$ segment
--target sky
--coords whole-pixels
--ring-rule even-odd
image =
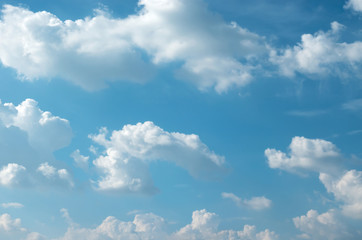
[[[51,1],[41,0],[19,1],[0,0],[0,238],[6,240],[114,240],[119,239],[156,240],[296,240],[301,239],[324,240],[362,240],[362,0],[298,0],[294,1],[266,0],[138,0],[67,0]]]

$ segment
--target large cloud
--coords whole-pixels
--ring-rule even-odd
[[[285,49],[278,53],[276,51],[272,51],[270,61],[279,66],[281,74],[292,78],[297,73],[307,74],[312,77],[316,75],[317,77],[334,75],[345,79],[352,76],[355,77],[360,78],[361,74],[362,52],[362,42],[358,41],[350,43],[342,42],[338,42],[338,38],[344,26],[334,21],[331,25],[331,30],[326,32],[320,31],[314,34],[303,34],[301,38],[301,42],[294,47]]]
[[[185,239],[192,240],[233,240],[270,240],[277,239],[277,235],[273,232],[267,229],[258,233],[255,226],[245,225],[243,230],[238,231],[230,230],[225,230],[219,231],[218,228],[219,221],[218,216],[214,213],[207,212],[206,210],[193,211],[192,218],[192,222],[174,233],[170,234],[165,231],[166,222],[163,218],[151,213],[136,215],[133,221],[127,222],[120,221],[114,217],[107,217],[100,225],[95,228],[82,228],[71,226],[60,240],[70,240],[77,239],[81,240],[85,239],[98,240],[118,240],[122,239],[143,240],[149,240],[153,239],[162,240],[173,240],[177,239],[181,240]]]
[[[267,53],[267,47],[263,38],[239,26],[235,23],[227,23],[218,15],[209,11],[204,3],[199,0],[140,0],[138,4],[142,7],[136,15],[131,15],[124,19],[116,19],[103,12],[98,10],[96,16],[83,19],[62,21],[52,14],[44,11],[35,13],[23,8],[9,5],[5,5],[2,11],[3,16],[0,22],[0,60],[6,66],[16,69],[20,77],[25,80],[33,80],[39,78],[61,77],[89,90],[95,90],[106,86],[109,81],[126,80],[143,82],[151,77],[154,66],[161,66],[165,63],[179,63],[181,67],[178,75],[191,81],[201,89],[213,87],[219,92],[223,92],[233,86],[243,86],[252,80],[253,69],[259,64],[254,60]]]
[[[37,167],[43,162],[50,161],[55,162],[53,152],[68,145],[72,137],[72,131],[67,120],[53,115],[49,112],[41,110],[38,106],[36,101],[31,99],[27,99],[16,106],[11,103],[0,103],[0,162],[1,166],[0,175],[0,185],[9,187],[22,186],[28,186],[32,185],[36,182],[40,183],[43,182],[41,171],[37,171]],[[72,182],[66,169],[59,169],[57,182],[68,185]]]
[[[89,136],[93,141],[105,148],[105,154],[101,155],[93,162],[96,167],[102,171],[105,175],[96,183],[99,190],[111,190],[125,192],[153,193],[157,190],[153,185],[148,169],[148,163],[159,160],[172,162],[181,167],[186,169],[192,176],[197,177],[208,178],[219,177],[224,170],[224,157],[217,155],[213,152],[203,143],[197,135],[193,134],[188,135],[181,133],[165,131],[151,122],[146,122],[133,125],[125,125],[121,130],[113,131],[108,140],[107,135],[108,131],[104,128],[100,130],[99,134]]]

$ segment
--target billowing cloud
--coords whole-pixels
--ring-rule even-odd
[[[331,22],[331,30],[326,32],[320,31],[314,34],[303,34],[301,38],[301,42],[294,47],[285,49],[278,53],[276,51],[272,51],[270,61],[279,66],[280,72],[281,74],[292,78],[296,73],[300,73],[308,75],[312,77],[316,75],[317,77],[334,75],[345,79],[352,76],[355,77],[361,77],[362,49],[362,42],[358,41],[350,43],[342,42],[338,42],[338,37],[344,26],[336,22]]]
[[[337,210],[331,209],[324,213],[320,214],[317,211],[313,210],[308,211],[307,214],[302,216],[293,218],[294,226],[304,233],[300,237],[304,239],[323,240],[340,240],[338,239],[355,240],[360,239],[362,235],[358,230],[354,229],[350,229],[345,223],[343,218]]]
[[[176,0],[139,0],[140,9],[135,15],[131,15],[124,19],[111,18],[107,13],[97,10],[95,16],[83,19],[62,21],[54,15],[48,12],[33,12],[24,8],[5,5],[2,11],[2,18],[0,22],[0,59],[3,64],[16,70],[20,78],[31,81],[40,78],[61,77],[88,90],[95,90],[105,87],[109,82],[121,80],[144,82],[151,77],[155,67],[170,63],[179,63],[180,67],[177,75],[190,81],[201,89],[215,88],[217,92],[223,92],[234,86],[243,86],[249,83],[258,64],[260,56],[267,56],[268,48],[263,38],[239,26],[235,23],[227,23],[218,15],[209,11],[204,3],[199,0],[188,0],[184,1]]]
[[[333,143],[319,139],[308,139],[301,137],[294,137],[290,146],[291,153],[289,157],[283,152],[272,149],[268,149],[264,152],[268,159],[269,166],[272,168],[277,168],[289,171],[293,171],[302,169],[319,172],[319,178],[326,188],[328,192],[332,193],[337,201],[340,202],[340,206],[344,215],[353,218],[362,219],[362,172],[355,170],[347,170],[343,164],[342,158],[337,148]]]
[[[112,132],[111,136],[107,138],[108,131],[104,128],[100,130],[99,134],[89,136],[93,141],[105,148],[104,154],[99,156],[93,163],[104,175],[97,182],[97,188],[100,190],[105,190],[125,192],[153,193],[157,190],[153,185],[148,168],[148,163],[159,160],[172,162],[181,167],[186,169],[192,176],[204,178],[218,178],[224,171],[224,157],[217,155],[213,152],[200,140],[199,136],[192,134],[186,134],[175,132],[169,132],[165,131],[151,122],[147,122],[134,125],[126,125],[120,130]]]
[[[30,146],[39,151],[45,151],[52,152],[69,145],[72,136],[72,132],[68,120],[53,115],[47,111],[43,111],[38,107],[38,103],[32,99],[27,99],[17,106],[11,103],[0,104],[0,125],[8,128],[15,127],[25,132],[27,136]]]
[[[321,173],[319,178],[324,185],[327,189],[327,191],[333,193],[336,199],[343,202],[342,211],[345,215],[353,218],[362,219],[362,171],[352,170],[345,172],[341,177],[337,177],[331,176],[327,174]]]
[[[72,137],[72,131],[67,120],[53,115],[49,112],[41,110],[35,100],[31,99],[27,99],[16,106],[11,103],[0,103],[0,174],[0,184],[7,187],[26,186],[30,186],[37,182],[42,183],[45,181],[39,179],[40,175],[35,167],[43,161],[51,161],[55,162],[53,152],[68,145]],[[70,176],[68,172],[64,169],[60,169],[57,173],[59,177],[69,182]],[[49,166],[46,170],[43,166],[43,174],[45,170],[52,171]]]
[[[221,194],[223,198],[227,199],[231,199],[237,206],[242,207],[246,207],[255,210],[262,210],[271,207],[272,201],[269,199],[263,196],[261,197],[253,197],[250,199],[242,199],[234,194],[232,193],[228,193],[224,192]]]
[[[348,0],[346,3],[346,5],[344,7],[348,9],[351,9],[357,12],[362,12],[362,1],[360,0]]]
[[[293,172],[302,170],[306,170],[320,172],[338,172],[342,157],[337,147],[332,143],[328,141],[320,139],[310,139],[302,137],[294,137],[289,147],[289,153],[287,154],[279,150],[269,148],[265,150],[265,154],[268,160],[268,163],[271,168],[277,168]]]
[[[219,220],[218,217],[215,213],[211,213],[204,210],[200,210],[194,211],[192,215],[192,222],[174,233],[169,234],[165,230],[166,221],[162,218],[152,213],[142,214],[136,215],[133,221],[127,222],[120,221],[114,217],[107,217],[100,225],[95,228],[82,228],[71,226],[60,240],[71,240],[75,239],[84,240],[88,239],[101,240],[105,239],[110,240],[130,239],[139,240],[153,239],[162,240],[180,240],[184,239],[211,240],[219,240],[223,239],[232,240],[269,240],[278,239],[277,235],[273,232],[267,229],[258,233],[255,226],[245,225],[243,230],[239,231],[229,230],[218,231]]]

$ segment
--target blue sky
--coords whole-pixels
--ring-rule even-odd
[[[362,231],[362,125],[362,64],[361,0],[333,1],[235,1],[194,0],[86,1],[0,1],[2,7],[0,28],[0,239],[48,239],[246,239],[250,240],[293,239],[361,239]]]

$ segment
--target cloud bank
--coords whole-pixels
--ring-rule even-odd
[[[205,209],[201,210],[194,211],[192,215],[192,222],[173,233],[168,233],[165,230],[166,222],[163,218],[152,213],[143,214],[139,214],[135,216],[133,221],[125,222],[119,220],[111,216],[107,217],[100,225],[94,228],[84,228],[70,227],[63,237],[59,238],[59,240],[71,240],[75,239],[84,240],[88,239],[101,240],[119,240],[123,239],[146,240],[156,239],[161,240],[181,240],[185,239],[204,240],[219,240],[223,239],[234,240],[273,240],[278,239],[278,236],[273,232],[268,229],[257,233],[255,226],[245,225],[243,229],[238,231],[232,230],[218,230],[219,221],[218,217],[215,213],[207,212]]]

